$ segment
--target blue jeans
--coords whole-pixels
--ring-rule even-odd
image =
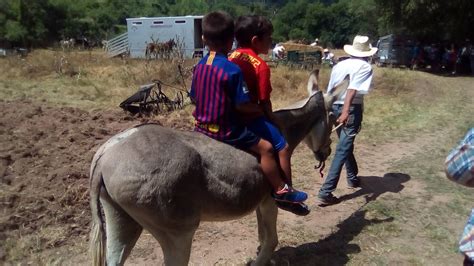
[[[328,196],[336,189],[343,166],[345,165],[347,176],[347,183],[358,182],[357,178],[358,168],[356,160],[353,153],[355,136],[350,136],[359,132],[363,116],[363,106],[360,104],[355,104],[350,106],[349,117],[346,125],[338,128],[337,132],[339,139],[330,169],[324,183],[319,192],[319,197],[323,198]],[[335,104],[331,107],[335,117],[339,117],[342,111],[343,105]]]

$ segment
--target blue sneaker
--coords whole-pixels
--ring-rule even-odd
[[[277,201],[285,202],[298,203],[302,202],[306,200],[308,196],[305,192],[298,191],[290,187],[286,184],[285,183],[284,189],[283,187],[280,191],[274,192],[272,193],[272,197]]]

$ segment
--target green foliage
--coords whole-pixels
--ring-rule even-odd
[[[27,30],[18,22],[17,21],[7,20],[5,24],[4,32],[4,36],[8,39],[10,40],[19,42],[26,38],[27,34]]]
[[[75,38],[83,36],[96,41],[113,36],[126,30],[125,19],[131,17],[201,15],[213,10],[225,10],[235,17],[248,14],[257,14],[269,17],[274,25],[274,40],[279,41],[286,41],[290,39],[304,40],[308,43],[318,37],[324,46],[340,47],[351,40],[355,34],[366,34],[374,40],[379,36],[391,33],[400,33],[421,39],[440,40],[447,39],[458,41],[468,38],[474,39],[474,33],[470,27],[474,22],[474,0],[455,0],[451,1],[437,0],[298,0],[294,1],[282,0],[261,0],[257,1],[215,0],[94,0],[0,0],[0,44],[6,42],[14,45],[33,46],[41,46],[50,45],[63,38]]]
[[[395,33],[415,36],[420,39],[437,40],[448,40],[461,41],[467,38],[474,38],[474,32],[471,27],[474,23],[474,2],[470,0],[455,0],[451,1],[433,0],[374,0],[378,9],[380,16],[378,20],[378,30],[379,34]]]
[[[319,1],[299,0],[295,2],[290,2],[281,7],[273,20],[275,27],[275,39],[279,41],[290,39],[304,39],[308,41],[318,38],[324,46],[339,47],[351,41],[353,36],[357,34],[364,34],[376,39],[377,35],[377,14],[374,0],[363,0],[353,1],[349,0],[333,1]],[[291,20],[291,25],[287,22]]]
[[[290,2],[280,9],[277,14],[273,22],[275,24],[274,26],[275,40],[300,39],[310,39],[310,35],[307,31],[304,24],[304,20],[306,13],[306,8],[309,4],[307,0],[299,0],[295,2]]]
[[[175,4],[170,7],[170,13],[177,16],[192,15],[200,15],[206,13],[209,8],[209,7],[206,1],[202,0],[177,0]]]

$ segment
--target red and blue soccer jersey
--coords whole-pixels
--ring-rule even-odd
[[[251,101],[257,104],[262,101],[270,101],[270,94],[272,90],[270,79],[270,69],[264,60],[259,57],[252,49],[248,48],[238,48],[229,56],[229,60],[239,66],[243,73],[245,81],[249,89]]]
[[[248,91],[243,80],[242,73],[238,66],[230,62],[224,54],[219,54],[211,52],[201,59],[194,69],[190,97],[194,99],[196,106],[193,115],[196,121],[195,131],[203,133],[215,139],[224,140],[229,137],[234,130],[239,130],[238,122],[235,111],[235,106],[250,101]]]

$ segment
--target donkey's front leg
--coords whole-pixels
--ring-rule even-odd
[[[274,251],[278,243],[278,238],[276,229],[276,225],[278,210],[273,198],[269,195],[263,199],[263,200],[257,208],[258,231],[259,235],[260,247],[260,251],[253,265],[265,265],[269,262]]]

